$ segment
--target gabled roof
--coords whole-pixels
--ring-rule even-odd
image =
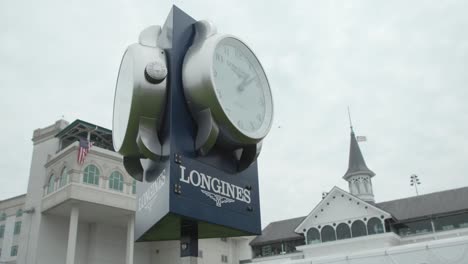
[[[303,239],[303,236],[298,234],[294,232],[295,227],[306,217],[298,217],[296,218],[288,219],[271,223],[266,227],[262,230],[262,234],[258,236],[250,242],[250,245],[253,246],[272,243],[290,240]]]
[[[429,216],[445,214],[462,211],[468,211],[468,186],[462,188],[449,190],[411,197],[369,205],[392,215],[396,220],[401,221],[412,219],[419,219]],[[308,217],[297,217],[299,218],[288,219],[271,223],[262,231],[262,235],[256,237],[250,244],[253,245],[259,245],[294,239],[302,237],[294,232],[301,231],[299,227]],[[319,203],[315,208],[319,208],[320,204],[323,204],[330,195],[334,189],[344,192],[352,196],[352,195],[335,186],[328,196]],[[356,199],[360,199],[354,196]]]
[[[376,206],[392,214],[393,217],[400,221],[404,220],[422,218],[429,216],[444,214],[451,212],[462,211],[468,211],[468,187],[461,188],[437,192],[401,199],[379,203],[376,204]]]
[[[376,174],[368,168],[365,162],[359,146],[354,133],[353,129],[351,129],[350,151],[349,156],[349,162],[347,171],[343,177],[346,181],[349,177],[356,175],[360,175],[364,174],[368,175],[372,177]]]
[[[346,197],[352,197],[353,200],[359,202],[360,206],[366,207],[370,210],[373,210],[381,214],[386,216],[386,218],[390,218],[391,216],[389,213],[375,206],[375,204],[367,202],[347,192],[336,186],[334,186],[330,191],[326,197],[319,202],[309,214],[309,215],[302,220],[295,228],[294,232],[301,233],[305,227],[307,229],[307,224],[310,220],[308,219],[314,219],[311,221],[315,221],[314,217],[318,214],[322,214],[321,209],[324,205],[329,203],[333,206],[331,202],[333,196],[339,197],[342,193]],[[341,220],[340,218],[335,220]]]

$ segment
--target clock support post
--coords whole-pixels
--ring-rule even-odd
[[[197,264],[198,260],[198,225],[195,221],[189,220],[185,220],[181,222],[180,253],[181,259],[182,264]]]
[[[170,70],[169,75],[170,84],[169,101],[166,110],[168,112],[166,118],[167,118],[165,128],[169,130],[165,132],[174,138],[182,136],[170,130],[175,128],[169,124],[176,119],[182,122],[182,118],[177,118],[175,111],[180,115],[182,111],[181,107],[185,106],[184,102],[182,82],[182,75],[181,71],[183,59],[187,51],[193,40],[195,20],[174,5],[163,30],[163,34],[165,33],[168,38],[166,43],[162,42],[161,46],[168,45],[165,47],[168,57]],[[198,264],[198,251],[199,223],[195,220],[187,218],[180,218],[180,256],[182,264]],[[179,154],[175,154],[175,163],[182,164]],[[175,188],[174,192],[181,192],[180,189]],[[180,132],[185,129],[174,129]],[[173,155],[174,150],[172,150],[169,155]],[[175,147],[172,145],[167,148]],[[164,29],[168,30],[166,33]],[[178,109],[178,111],[173,110]]]

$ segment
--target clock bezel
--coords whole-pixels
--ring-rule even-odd
[[[131,87],[125,89],[132,89],[127,124],[126,128],[116,133],[124,134],[120,145],[116,145],[113,140],[114,149],[122,155],[127,156],[141,156],[140,150],[137,145],[136,139],[138,134],[140,119],[142,117],[155,118],[158,122],[158,128],[163,117],[166,100],[166,79],[157,84],[150,83],[145,77],[145,68],[147,64],[157,59],[167,68],[165,53],[162,49],[143,45],[137,43],[129,46],[122,57],[121,63],[115,89],[113,110],[112,126],[113,132],[115,129],[115,119],[121,113],[114,110],[119,107],[116,106],[117,98],[118,83],[122,68],[125,56],[129,56],[129,59],[132,64],[132,75],[133,82]]]
[[[209,108],[216,124],[220,130],[222,139],[229,145],[233,145],[238,146],[254,144],[258,143],[267,135],[271,128],[273,121],[273,114],[274,110],[271,90],[267,75],[260,61],[251,48],[243,41],[235,36],[227,34],[214,34],[204,39],[193,43],[186,55],[184,60],[183,75],[184,90],[188,104],[194,114]],[[216,86],[213,70],[214,69],[213,60],[216,48],[220,42],[228,37],[238,42],[251,52],[252,56],[258,63],[260,72],[265,79],[266,87],[262,87],[262,91],[265,96],[265,116],[260,129],[256,131],[258,133],[246,133],[238,128],[231,120],[226,113],[216,92]]]
[[[272,96],[267,76],[259,60],[253,51],[243,42],[236,38],[230,37],[225,37],[218,41],[213,52],[211,71],[214,90],[218,101],[225,115],[236,128],[244,134],[252,138],[263,138],[268,132],[271,126],[272,108]],[[236,120],[229,115],[226,111],[224,98],[222,98],[216,90],[220,87],[220,83],[216,81],[216,76],[214,75],[215,67],[216,50],[221,46],[230,46],[241,50],[240,51],[247,60],[254,68],[251,72],[255,72],[256,76],[260,79],[261,87],[259,88],[265,102],[263,119],[259,127],[253,131],[249,131],[236,124]],[[264,119],[270,119],[267,123]]]

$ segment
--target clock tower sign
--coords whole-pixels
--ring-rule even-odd
[[[257,158],[260,153],[263,139],[271,128],[273,117],[273,102],[268,79],[258,59],[245,42],[234,36],[218,33],[214,25],[206,21],[196,21],[174,5],[163,27],[151,26],[140,34],[139,42],[128,47],[123,57],[118,76],[114,101],[113,136],[115,149],[124,156],[124,167],[137,181],[137,204],[135,232],[136,241],[181,240],[181,257],[196,257],[198,253],[197,239],[202,238],[227,237],[260,234],[261,230]]]

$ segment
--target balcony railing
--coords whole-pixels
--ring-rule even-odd
[[[109,150],[100,148],[95,146],[90,149],[84,164],[78,164],[77,159],[79,144],[75,142],[54,155],[49,157],[46,165],[47,177],[47,181],[43,187],[43,196],[46,197],[53,194],[71,184],[79,184],[91,188],[95,188],[134,197],[136,192],[134,180],[127,174],[126,174],[122,164],[122,159],[119,154]],[[113,168],[111,169],[103,169],[99,170],[99,176],[95,175],[92,184],[86,181],[84,176],[85,168],[89,165],[94,165],[100,168]],[[122,177],[121,181],[117,178],[111,179],[111,173],[118,172]],[[92,160],[92,163],[88,163],[87,160]]]

